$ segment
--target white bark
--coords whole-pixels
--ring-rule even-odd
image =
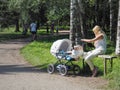
[[[110,39],[112,42],[112,32],[113,22],[112,24],[113,19],[113,15],[112,4],[112,0],[109,0],[110,8]]]
[[[119,1],[119,5],[118,16],[118,20],[117,29],[117,33],[116,44],[116,48],[115,53],[118,55],[120,55],[120,0]]]
[[[70,40],[72,41],[72,45],[76,44],[75,43],[75,7],[76,9],[75,4],[75,0],[71,0],[70,7]]]
[[[83,31],[82,22],[82,15],[81,14],[83,11],[81,0],[71,0],[70,14],[70,39],[72,42],[73,47],[76,43],[76,45],[79,44],[80,44],[81,31],[82,32],[83,32],[82,29]]]

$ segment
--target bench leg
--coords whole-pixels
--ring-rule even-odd
[[[104,76],[107,75],[107,61],[108,60],[104,59]]]
[[[111,66],[111,70],[112,72],[113,64],[113,59],[110,59]]]

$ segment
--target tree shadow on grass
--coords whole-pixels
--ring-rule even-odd
[[[21,34],[16,34],[12,33],[14,34],[11,34],[7,33],[9,34],[3,33],[5,34],[0,34],[0,41],[5,40],[18,39],[23,38],[27,38],[31,36],[29,35],[27,35],[25,36]]]

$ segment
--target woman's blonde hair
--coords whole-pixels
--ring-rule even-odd
[[[93,32],[96,34],[101,34],[101,33],[105,34],[105,33],[101,28],[101,27],[97,25],[93,28]]]

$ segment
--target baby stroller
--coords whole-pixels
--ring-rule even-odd
[[[76,60],[72,58],[73,59],[69,59],[67,56],[70,54],[66,52],[69,51],[73,50],[72,49],[72,45],[70,40],[68,39],[62,39],[55,41],[51,47],[50,52],[53,56],[57,58],[57,62],[53,64],[49,64],[47,68],[48,73],[52,74],[53,73],[54,73],[56,69],[61,75],[67,75],[68,73],[68,71],[72,71],[75,75],[78,75],[80,72],[80,67],[72,62],[72,61],[76,61]]]

